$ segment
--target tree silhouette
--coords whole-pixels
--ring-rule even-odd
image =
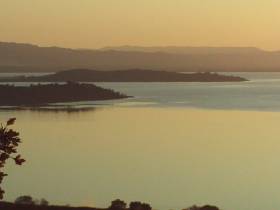
[[[5,176],[7,176],[8,175],[3,172],[3,169],[8,159],[13,159],[17,165],[22,165],[25,160],[21,158],[21,155],[17,153],[17,148],[21,142],[21,140],[19,136],[19,133],[9,128],[9,127],[15,123],[16,119],[17,118],[12,118],[7,121],[5,125],[1,124],[0,127],[0,200],[2,200],[5,192],[1,187],[1,185]]]
[[[25,195],[26,196],[21,196],[16,199],[14,203],[16,204],[23,205],[35,205],[35,202],[31,196]]]
[[[111,202],[111,207],[110,205],[109,209],[116,210],[122,210],[126,209],[126,205],[128,205],[123,201],[119,199],[117,199]]]
[[[44,206],[48,206],[49,204],[49,203],[46,199],[42,198],[40,201],[40,204],[38,205]]]
[[[132,210],[152,210],[151,206],[150,205],[146,203],[142,203],[138,201],[134,201],[136,202],[131,202],[129,206],[129,209]]]
[[[219,208],[215,206],[207,205],[200,207],[195,205],[188,208],[182,210],[219,210]]]

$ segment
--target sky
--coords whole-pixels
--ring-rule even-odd
[[[280,50],[280,11],[280,0],[0,0],[0,41],[4,41],[37,44],[43,46],[58,46],[74,48],[98,48],[108,46],[132,45],[151,46],[251,46],[271,50]]]

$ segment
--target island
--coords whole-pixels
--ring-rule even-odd
[[[213,73],[206,72],[200,73],[186,73],[172,72],[162,71],[148,70],[134,69],[130,70],[108,71],[101,71],[86,69],[73,69],[71,70],[61,71],[56,73],[40,76],[20,76],[8,78],[4,78],[0,79],[0,82],[61,82],[66,81],[89,82],[238,82],[249,81],[246,79],[238,76],[224,75]]]
[[[41,84],[26,86],[0,85],[0,106],[33,106],[48,105],[52,103],[72,102],[85,101],[110,100],[115,99],[121,99],[131,97],[112,90],[99,87],[93,84],[84,84],[73,82],[68,82],[61,84]]]

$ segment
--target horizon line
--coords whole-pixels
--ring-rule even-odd
[[[254,49],[267,52],[279,52],[280,50],[273,50],[265,49],[260,47],[252,46],[231,46],[229,45],[225,46],[197,45],[134,45],[136,44],[131,45],[127,44],[117,45],[106,45],[102,47],[92,48],[85,48],[65,47],[57,45],[50,45],[39,43],[20,42],[12,41],[1,41],[0,39],[0,43],[12,44],[25,45],[29,45],[38,47],[43,48],[57,48],[75,50],[104,50],[107,48],[116,48],[129,47],[134,48],[132,47],[139,48],[187,48],[235,48],[246,49],[244,48],[250,49]]]

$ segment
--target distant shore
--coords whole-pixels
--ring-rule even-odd
[[[35,76],[17,76],[6,78],[0,78],[0,82],[62,82],[66,81],[87,82],[241,82],[248,81],[248,79],[237,76],[226,75],[214,73],[205,72],[199,73],[182,73],[174,72],[160,71],[137,69],[114,71],[101,71],[86,69],[72,69],[51,74],[47,75]]]

